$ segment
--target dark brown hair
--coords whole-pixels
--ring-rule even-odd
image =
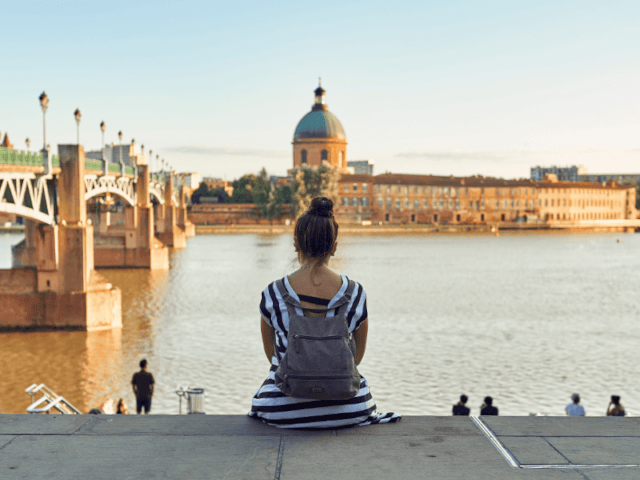
[[[317,197],[312,200],[311,205],[307,211],[298,219],[295,226],[294,235],[297,242],[298,250],[303,255],[308,258],[317,259],[317,264],[321,263],[331,252],[338,236],[338,226],[333,214],[333,202],[329,199],[325,197]]]

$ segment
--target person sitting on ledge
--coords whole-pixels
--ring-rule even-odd
[[[582,405],[580,405],[580,397],[577,393],[573,393],[571,397],[573,403],[568,404],[565,408],[566,414],[570,416],[585,416],[585,411]]]
[[[335,253],[337,246],[338,225],[334,218],[332,200],[322,197],[313,198],[310,208],[295,222],[294,245],[301,267],[291,274],[270,284],[263,292],[260,305],[262,341],[265,353],[270,363],[269,375],[252,399],[251,417],[262,420],[266,424],[282,428],[336,428],[397,422],[402,416],[393,413],[378,414],[367,380],[354,369],[364,357],[368,328],[368,316],[365,290],[360,284],[334,272],[329,267],[329,260]],[[307,387],[309,393],[305,398],[285,394],[294,382],[288,383],[281,371],[292,363],[282,359],[288,350],[290,325],[311,325],[315,322],[305,322],[304,317],[318,317],[318,324],[337,326],[336,322],[329,324],[320,321],[339,316],[345,323],[342,328],[348,328],[349,342],[355,338],[355,349],[347,354],[350,372],[355,372],[348,381],[351,397],[329,398],[333,393],[333,384],[318,384],[318,388]],[[306,354],[309,362],[322,353],[314,342],[303,343],[298,340],[290,355]],[[323,377],[302,377],[296,385],[301,386],[305,380],[321,382]]]
[[[129,415],[129,412],[126,404],[123,398],[120,398],[117,404],[116,410],[116,414],[122,414]]]
[[[623,406],[620,403],[620,396],[612,395],[611,400],[608,407],[606,415],[609,416],[623,416],[621,417],[627,416]]]
[[[492,397],[488,396],[484,398],[484,403],[480,408],[480,415],[488,415],[497,416],[498,414],[498,408],[494,406],[492,406]]]
[[[456,416],[469,416],[470,414],[470,408],[469,408],[465,406],[468,400],[467,396],[463,394],[463,395],[460,396],[460,402],[457,404],[453,406],[453,415]]]

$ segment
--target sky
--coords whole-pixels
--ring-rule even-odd
[[[265,167],[271,175],[284,175],[292,165],[292,132],[314,102],[313,92],[320,76],[330,111],[339,118],[347,135],[347,160],[374,160],[376,173],[388,172],[446,175],[485,175],[509,178],[528,178],[533,165],[585,165],[591,173],[640,172],[640,1],[412,1],[236,2],[152,1],[30,2],[0,0],[2,60],[0,79],[0,133],[7,133],[15,148],[26,149],[25,138],[30,138],[32,151],[43,144],[42,112],[37,98],[44,89],[51,100],[46,116],[47,144],[76,144],[75,109],[81,109],[80,140],[86,151],[101,149],[100,121],[106,122],[106,143],[118,142],[118,130],[127,144],[132,138],[176,169],[230,180]]]

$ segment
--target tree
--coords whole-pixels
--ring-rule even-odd
[[[297,216],[309,208],[313,198],[321,196],[330,198],[336,205],[339,197],[338,192],[340,175],[337,166],[330,165],[327,161],[323,161],[322,166],[316,169],[315,168],[303,167],[296,169],[294,176],[295,180],[293,185],[292,206],[292,215]]]
[[[266,169],[263,167],[255,179],[252,191],[253,202],[255,203],[258,208],[260,215],[264,218],[268,218],[268,210],[270,201],[271,185]]]
[[[232,183],[233,189],[233,194],[229,201],[231,203],[253,203],[253,186],[256,180],[256,176],[252,174],[246,174],[236,180]]]

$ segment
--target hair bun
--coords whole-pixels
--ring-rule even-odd
[[[308,210],[308,213],[311,214],[324,217],[333,217],[333,201],[325,197],[317,197],[312,199],[311,205]]]

